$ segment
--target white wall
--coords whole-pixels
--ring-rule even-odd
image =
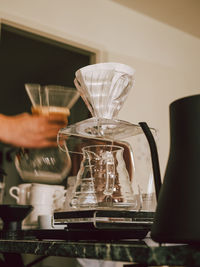
[[[120,113],[119,118],[135,123],[142,121],[146,121],[153,127],[159,130],[159,154],[160,156],[162,175],[166,166],[169,148],[169,124],[168,113],[169,105],[173,100],[187,95],[198,94],[200,89],[200,40],[183,32],[124,7],[109,0],[29,0],[0,0],[0,17],[6,19],[52,34],[98,49],[101,53],[100,61],[112,61],[124,63],[129,65],[136,69],[136,82],[135,87]]]

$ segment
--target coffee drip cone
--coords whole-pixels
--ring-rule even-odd
[[[123,64],[117,63],[98,63],[100,64],[95,64],[84,67],[75,72],[76,77],[74,81],[75,85],[86,105],[90,111],[93,117],[111,119],[116,118],[122,106],[126,99],[129,92],[134,86],[134,76],[135,70],[128,66]]]
[[[34,149],[20,149],[15,158],[15,165],[18,172],[23,181],[31,183],[39,183],[60,184],[67,176],[71,169],[71,159],[68,153],[64,153],[60,151],[58,147],[46,147],[48,148]],[[26,91],[31,101],[32,105],[32,114],[54,115],[58,115],[62,118],[65,118],[70,115],[70,111],[69,111],[79,98],[79,94],[77,90],[63,86],[51,85],[42,86],[38,84],[25,84]]]
[[[76,102],[80,96],[77,90],[64,86],[52,85],[48,85],[42,86],[39,84],[25,84],[25,88],[28,95],[31,101],[32,105],[33,109],[34,108],[38,107],[43,108],[43,113],[50,112],[56,113],[57,112],[64,113],[68,116],[69,115],[69,111]]]
[[[66,127],[60,130],[58,134],[58,143],[61,149],[63,150],[67,149],[62,144],[69,146],[69,142],[66,142],[68,137],[73,137],[95,139],[119,140],[127,137],[141,133],[141,129],[140,126],[132,124],[128,122],[120,120],[116,118],[126,99],[130,90],[134,87],[134,76],[135,70],[126,65],[118,63],[98,63],[100,64],[89,65],[78,70],[75,75],[76,77],[74,83],[81,96],[93,117],[91,118]]]

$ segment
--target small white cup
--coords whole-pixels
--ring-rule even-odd
[[[54,228],[52,226],[52,215],[48,215],[50,214],[46,215],[39,215],[38,218],[38,224],[40,229],[50,229]]]
[[[9,193],[12,197],[16,199],[17,204],[19,204],[24,205],[29,204],[30,191],[31,185],[30,183],[23,183],[25,184],[21,184],[17,186],[14,186],[9,189]]]

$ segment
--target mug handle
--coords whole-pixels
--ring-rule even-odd
[[[18,204],[19,200],[19,195],[20,191],[19,187],[15,186],[11,187],[9,190],[9,194],[18,201],[17,202]],[[16,192],[16,194],[13,193]]]

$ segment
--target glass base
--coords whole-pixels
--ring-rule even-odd
[[[97,138],[97,139],[101,138],[111,140],[109,139],[118,140],[142,133],[142,128],[138,125],[132,124],[128,122],[120,120],[100,118],[93,118],[95,117],[88,119],[66,127],[67,128],[64,128],[59,131],[59,136],[65,135],[69,136],[72,135],[84,137],[89,138]]]

